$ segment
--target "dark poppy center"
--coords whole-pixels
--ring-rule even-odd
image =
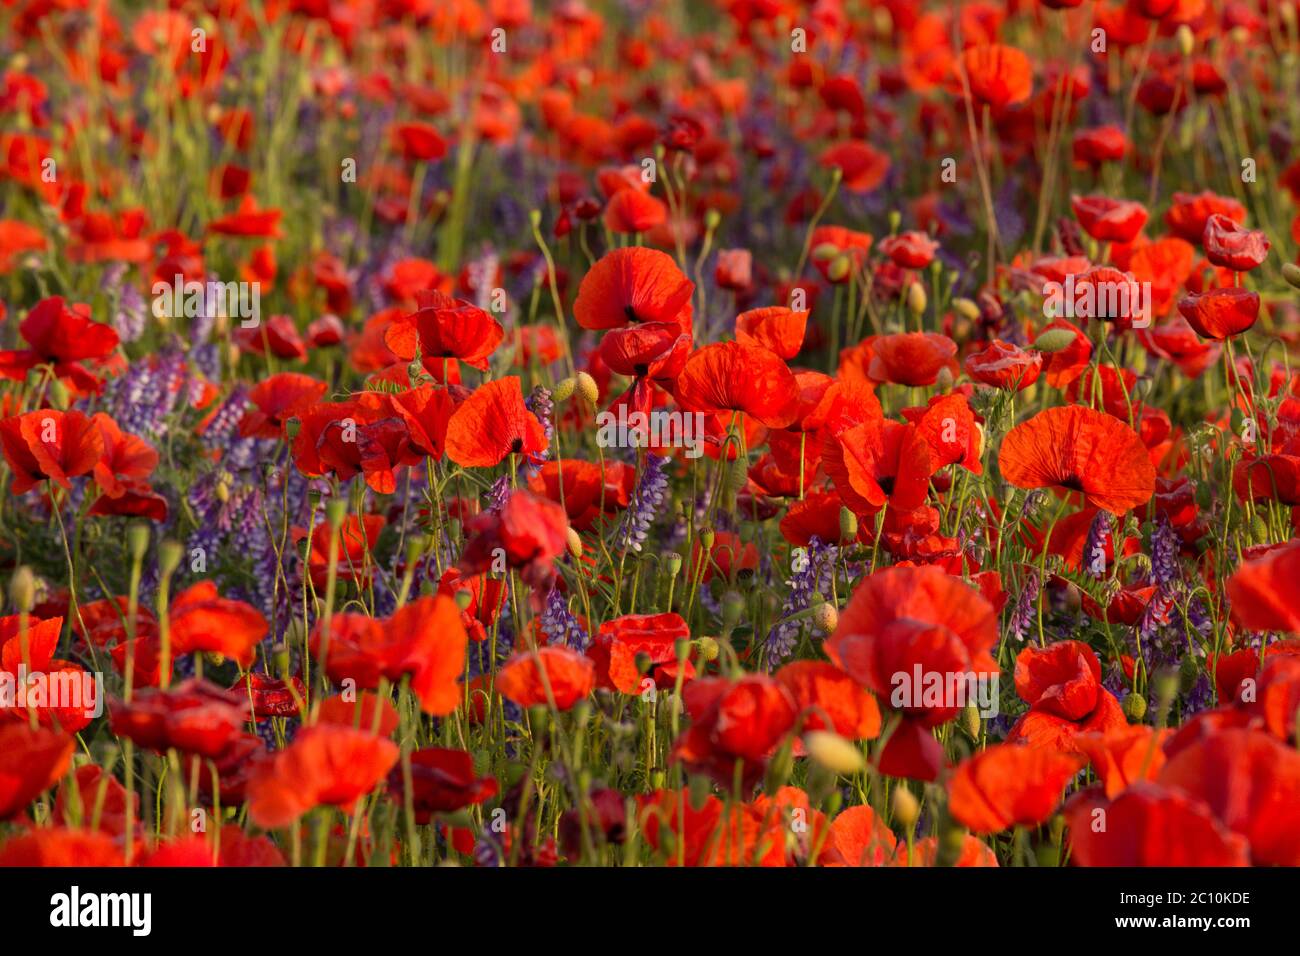
[[[648,365],[644,364],[639,364],[634,366],[634,372],[637,377],[644,377],[648,371]]]
[[[878,484],[886,496],[892,495],[896,478],[893,476],[887,476],[877,479]]]
[[[515,438],[511,445],[511,452],[517,454],[521,452],[523,445],[522,438]]]
[[[1075,475],[1071,475],[1059,482],[1059,486],[1072,491],[1083,492],[1084,490],[1082,479]]]
[[[632,323],[636,323],[640,321],[639,317],[631,304],[625,306],[624,311],[628,321]]]

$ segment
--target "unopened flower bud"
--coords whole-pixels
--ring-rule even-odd
[[[331,527],[336,529],[341,527],[347,514],[348,508],[348,504],[346,500],[341,498],[334,498],[327,502],[325,509],[327,520]]]
[[[839,517],[840,533],[841,541],[851,541],[856,538],[858,530],[858,523],[856,514],[851,510],[845,506],[841,506]]]
[[[841,255],[833,260],[827,269],[827,274],[830,280],[836,282],[844,280],[849,274],[851,270],[851,261],[847,255]]]
[[[158,557],[160,570],[164,578],[172,574],[179,567],[184,553],[183,546],[175,540],[167,539],[160,543]]]
[[[952,300],[952,307],[954,312],[959,316],[973,322],[979,319],[981,315],[979,306],[972,300],[962,297],[957,297]]]
[[[813,620],[817,628],[828,634],[834,632],[838,624],[838,612],[833,604],[824,602],[816,606],[813,613]]]
[[[806,734],[804,738],[810,756],[819,764],[834,773],[844,775],[852,775],[864,769],[865,762],[860,751],[849,741],[834,732],[817,729]]]
[[[599,400],[599,389],[593,377],[585,371],[579,371],[576,377],[576,384],[577,392],[585,402],[594,406]]]
[[[1195,37],[1192,31],[1188,25],[1185,23],[1179,25],[1176,31],[1176,40],[1181,53],[1184,57],[1188,57],[1193,53],[1195,42]]]
[[[711,637],[706,636],[698,639],[696,643],[699,650],[699,654],[701,659],[706,662],[711,662],[716,661],[720,653],[720,647],[717,640]]]
[[[142,561],[148,549],[150,538],[150,530],[148,524],[144,522],[134,522],[128,527],[127,534],[128,549],[133,561],[138,562]]]
[[[721,604],[723,627],[732,628],[738,623],[745,608],[745,601],[741,594],[734,591],[728,591],[723,595]]]
[[[909,309],[914,315],[920,315],[924,313],[926,309],[928,300],[924,287],[918,282],[912,282],[908,288],[906,301]]]
[[[36,599],[36,580],[30,566],[22,565],[15,570],[11,578],[9,589],[11,601],[20,613],[30,612],[34,606]]]
[[[581,558],[584,548],[583,543],[577,531],[570,527],[566,530],[566,541],[569,554],[575,559]]]
[[[911,829],[919,818],[920,807],[916,797],[906,785],[899,784],[894,789],[891,800],[892,811],[895,820],[905,829]]]
[[[1130,692],[1123,700],[1122,707],[1124,713],[1131,723],[1141,722],[1146,715],[1147,705],[1144,697],[1134,692]]]
[[[566,401],[575,394],[577,387],[577,381],[575,377],[566,377],[557,383],[552,390],[552,398],[555,402],[560,403]]]
[[[814,247],[811,253],[812,258],[817,261],[825,261],[833,259],[839,255],[840,251],[839,247],[833,243],[825,242]]]

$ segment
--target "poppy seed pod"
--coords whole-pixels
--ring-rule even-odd
[[[159,566],[163,577],[167,577],[175,571],[180,564],[184,553],[183,546],[177,541],[169,539],[163,541],[159,547]]]
[[[813,620],[818,629],[826,633],[832,633],[838,624],[839,615],[835,606],[829,603],[821,603],[815,607],[813,614]]]
[[[587,404],[594,406],[599,400],[599,389],[593,377],[585,371],[579,371],[576,377],[577,392]]]
[[[716,535],[714,530],[710,528],[705,528],[700,530],[699,535],[700,542],[704,548],[711,550],[716,539]]]
[[[840,735],[830,731],[816,730],[806,734],[804,739],[810,755],[820,765],[835,774],[849,776],[861,771],[865,766],[865,762],[860,751],[850,742]]]
[[[128,548],[133,561],[142,561],[148,549],[150,537],[149,526],[142,522],[136,522],[129,526],[127,533]]]
[[[467,589],[456,591],[454,599],[460,611],[465,612],[473,602],[473,593]]]
[[[566,377],[557,383],[552,390],[552,399],[556,402],[563,402],[568,400],[575,392],[577,388],[577,382],[575,377]]]
[[[914,794],[904,785],[900,784],[895,787],[891,799],[891,807],[895,821],[905,829],[910,830],[915,824],[919,816],[920,806]]]
[[[734,591],[728,591],[723,597],[721,602],[722,612],[722,620],[724,627],[731,628],[738,624],[745,607],[744,598],[738,593]]]
[[[680,572],[683,562],[682,554],[675,552],[668,552],[663,557],[661,566],[665,569],[670,578],[675,578]]]
[[[1201,674],[1199,665],[1195,657],[1189,654],[1182,659],[1179,666],[1179,682],[1181,691],[1188,694],[1195,686]]]
[[[1133,723],[1141,722],[1145,716],[1147,708],[1145,697],[1131,691],[1123,700],[1122,707],[1126,717]]]
[[[292,417],[285,421],[284,428],[287,438],[291,441],[297,437],[301,429],[301,420],[296,417]]]
[[[11,578],[9,588],[10,598],[16,609],[21,613],[29,613],[35,604],[36,594],[36,583],[34,575],[29,566],[23,565],[16,569]]]

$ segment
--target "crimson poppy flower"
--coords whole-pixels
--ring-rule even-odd
[[[1059,806],[1064,788],[1085,764],[1083,756],[1008,744],[994,744],[957,766],[949,785],[949,811],[955,819],[976,833],[996,833],[1014,826],[1034,826],[1046,820]]]
[[[326,383],[305,374],[282,372],[262,380],[249,391],[248,398],[256,408],[247,410],[238,425],[242,437],[279,438],[282,434],[285,421],[301,414],[323,396],[329,387]]]
[[[69,734],[42,728],[31,729],[23,722],[0,722],[0,820],[10,819],[22,811],[39,795],[60,779],[66,772],[71,762],[74,740]]]
[[[957,349],[956,343],[946,336],[934,333],[914,332],[879,336],[872,343],[873,355],[867,370],[869,377],[876,382],[900,384],[911,386],[929,386],[935,383],[941,370],[945,368],[954,373],[958,372],[958,365],[954,359]]]
[[[405,605],[384,621],[350,612],[335,615],[328,627],[322,618],[309,636],[309,647],[328,676],[336,683],[351,678],[359,689],[376,689],[382,677],[395,682],[410,674],[410,686],[425,713],[440,717],[454,712],[462,700],[459,679],[464,671],[468,641],[455,600],[444,594],[421,597]]]
[[[705,553],[706,548],[700,537],[696,536],[687,570],[687,579],[706,583],[713,579],[715,573],[727,580],[733,580],[742,572],[752,573],[758,567],[758,551],[754,543],[744,541],[735,532],[719,531],[714,533],[714,540]]]
[[[1250,865],[1247,842],[1221,824],[1204,803],[1177,790],[1152,783],[1138,783],[1108,802],[1099,790],[1081,792],[1066,805],[1065,815],[1069,829],[1072,861],[1078,866],[1165,866],[1190,867]],[[1096,827],[1095,822],[1103,818],[1106,826]]]
[[[1202,238],[1202,245],[1209,261],[1215,265],[1241,272],[1256,268],[1266,259],[1271,243],[1262,231],[1244,229],[1227,216],[1214,212],[1207,217]]]
[[[1172,203],[1165,216],[1166,225],[1179,237],[1190,242],[1199,244],[1204,236],[1207,220],[1213,215],[1220,215],[1235,223],[1244,223],[1248,210],[1234,198],[1220,196],[1210,191],[1197,194],[1174,192]]]
[[[208,580],[197,583],[178,595],[168,609],[172,652],[178,655],[199,652],[218,654],[233,659],[246,668],[253,662],[256,644],[267,634],[268,625],[260,612],[245,602],[218,596],[216,582]]]
[[[691,300],[695,285],[684,275],[670,256],[657,250],[641,247],[629,247],[612,250],[595,263],[582,280],[574,306],[575,321],[583,328],[597,330],[620,328],[642,322],[665,322],[677,324],[685,333],[691,329]]]
[[[390,737],[400,726],[400,717],[396,707],[390,699],[371,691],[362,691],[359,695],[345,694],[336,694],[320,702],[316,714],[316,722],[354,727],[376,733],[382,737]]]
[[[709,413],[742,412],[771,428],[781,428],[793,423],[798,408],[799,392],[795,379],[782,359],[766,348],[734,341],[712,344],[698,350],[687,361],[675,384],[675,398],[684,409]]]
[[[896,836],[870,806],[864,804],[845,808],[829,824],[826,841],[818,861],[819,865],[855,867],[885,865],[894,855],[898,845]]]
[[[427,825],[435,814],[454,812],[489,799],[497,793],[497,783],[494,777],[477,777],[474,771],[472,755],[466,751],[444,748],[423,748],[410,754],[411,800],[416,822],[421,825]],[[388,788],[395,800],[405,806],[404,768],[398,767],[389,773]]]
[[[879,736],[881,729],[881,714],[876,700],[849,675],[832,664],[820,661],[800,660],[786,664],[773,675],[790,692],[801,720],[801,732],[828,729],[847,739],[853,740],[872,739]]]
[[[969,354],[964,363],[965,371],[976,381],[1000,389],[1021,391],[1031,386],[1038,380],[1043,364],[1043,353],[1024,350],[1013,344],[994,339],[985,349]]]
[[[672,759],[681,761],[690,769],[708,773],[722,786],[733,780],[737,761],[742,763],[742,778],[750,785],[761,776],[766,761],[794,726],[797,713],[793,696],[784,685],[765,675],[747,674],[733,680],[722,678],[697,679],[683,688],[685,710],[693,723],[673,744]]]
[[[1070,199],[1072,209],[1080,225],[1089,236],[1101,242],[1126,243],[1132,242],[1146,223],[1148,214],[1144,206],[1137,202],[1112,198],[1102,195],[1082,196],[1072,195]]]
[[[92,422],[99,427],[104,439],[105,450],[103,456],[94,468],[95,482],[109,498],[120,498],[128,491],[128,483],[139,483],[149,478],[158,464],[160,454],[139,436],[123,432],[113,418],[103,413],[96,413],[92,418]]]
[[[926,837],[915,841],[909,850],[908,844],[900,843],[896,848],[892,865],[929,867],[937,865],[940,850],[938,837]],[[957,868],[987,868],[999,866],[996,854],[991,847],[976,837],[968,833],[962,836],[958,856],[950,865]]]
[[[1249,630],[1300,633],[1300,607],[1295,598],[1295,583],[1300,580],[1300,538],[1269,550],[1261,556],[1242,562],[1227,580],[1225,590],[1231,604],[1233,619]]]
[[[1122,130],[1114,126],[1099,126],[1076,131],[1071,142],[1072,155],[1075,162],[1095,168],[1105,162],[1122,160],[1129,149],[1128,139]]]
[[[642,668],[638,665],[638,656],[648,661],[647,678],[662,689],[673,688],[679,676],[677,642],[691,637],[689,627],[681,616],[672,612],[654,614],[636,614],[624,615],[602,623],[586,653],[595,663],[597,686],[616,689],[625,694],[637,694],[643,690]],[[687,682],[695,677],[695,668],[688,658],[680,669],[681,678]]]
[[[1258,456],[1248,450],[1234,468],[1232,478],[1233,490],[1241,500],[1262,501],[1274,500],[1289,505],[1300,505],[1300,456],[1285,454],[1277,454]]]
[[[786,861],[784,842],[785,829],[779,815],[748,804],[724,804],[717,797],[710,795],[697,808],[684,791],[658,790],[638,798],[638,814],[647,843],[656,850],[664,853],[663,863],[670,866],[738,866],[743,865],[784,866]]]
[[[747,249],[721,249],[718,253],[715,265],[715,281],[719,287],[736,292],[746,292],[753,286],[752,263],[752,253]],[[3,223],[0,221],[0,236],[3,236]],[[0,250],[3,250],[3,240],[0,238]],[[0,267],[4,261],[0,259]],[[0,251],[0,257],[4,252]]]
[[[47,242],[40,230],[20,220],[0,219],[0,275],[8,274],[14,269],[22,253],[44,251],[47,247]]]
[[[853,273],[864,265],[874,238],[869,234],[839,226],[819,226],[812,233],[810,247],[814,252],[813,260],[822,276],[835,285],[848,282]],[[831,274],[832,265],[838,261],[846,261],[849,267],[841,273],[837,270],[835,276]],[[825,256],[822,251],[830,253]]]
[[[47,478],[68,490],[71,486],[70,479],[91,472],[104,456],[105,448],[104,436],[97,424],[79,412],[44,409],[30,412],[0,421],[0,438],[5,458],[14,474],[13,492],[19,494],[26,492]]]
[[[778,305],[746,311],[737,316],[735,329],[737,342],[766,347],[782,359],[787,361],[794,358],[802,348],[809,313],[805,311],[794,311]]]
[[[1179,789],[1204,803],[1226,827],[1247,839],[1254,865],[1300,866],[1300,753],[1268,734],[1252,729],[1228,729],[1197,741],[1172,756],[1159,776],[1161,784]]]
[[[1059,641],[1044,648],[1027,647],[1016,657],[1015,680],[1017,692],[1031,707],[1008,732],[1006,740],[1010,743],[1028,743],[1031,747],[1065,751],[1075,751],[1075,735],[1081,733],[1108,733],[1127,728],[1127,721],[1115,696],[1100,685],[1101,665],[1092,649],[1080,641]]]
[[[283,237],[278,227],[283,213],[279,208],[261,209],[251,193],[244,195],[236,212],[213,220],[208,226],[208,232],[234,237],[275,239]]]
[[[382,781],[398,760],[399,750],[393,742],[365,731],[329,724],[317,724],[300,731],[289,746],[255,767],[247,786],[247,807],[250,819],[262,828],[273,829],[287,826],[315,807],[325,805],[348,808]]]
[[[168,690],[145,690],[138,693],[130,704],[114,702],[111,707],[111,726],[115,734],[129,738],[138,745],[162,753],[173,748],[183,753],[214,759],[220,757],[240,735],[247,703],[247,698],[195,677],[174,686]]]
[[[524,404],[519,378],[514,375],[484,383],[459,405],[448,421],[446,435],[445,452],[451,460],[465,467],[493,467],[505,459],[508,454],[535,455],[546,449],[548,441],[541,422]]]
[[[444,157],[447,151],[447,144],[445,140],[432,125],[416,121],[396,123],[389,127],[390,137],[395,149],[399,151],[405,160],[422,162],[436,161]]]
[[[1051,487],[1083,493],[1089,504],[1119,515],[1148,502],[1155,490],[1155,471],[1141,439],[1127,424],[1108,414],[1077,405],[1049,408],[1013,428],[1003,439],[999,454],[999,467],[1004,478],[1019,488]]]
[[[918,426],[877,418],[872,418],[837,432],[826,432],[822,445],[822,464],[845,505],[859,515],[874,513],[888,503],[899,509],[910,511],[922,505],[928,496],[930,478],[938,466],[929,442]]]
[[[1029,58],[1020,50],[1004,44],[990,43],[967,48],[961,55],[961,63],[971,95],[976,102],[1000,110],[1028,99],[1032,91],[1033,70]]]
[[[77,394],[88,394],[98,391],[101,381],[82,364],[89,360],[102,360],[113,354],[119,343],[119,336],[112,326],[91,320],[88,307],[79,305],[68,307],[62,297],[56,296],[40,300],[30,311],[19,327],[19,332],[28,345],[26,349],[0,351],[0,377],[18,381],[23,380],[31,369],[39,365],[51,365],[55,375]]]
[[[1074,738],[1074,749],[1084,754],[1088,759],[1096,776],[1100,778],[1106,796],[1112,799],[1138,782],[1155,780],[1167,760],[1163,744],[1174,733],[1170,729],[1160,730],[1140,725],[1123,727],[1103,732],[1078,733]]]
[[[17,834],[0,846],[0,867],[118,867],[124,865],[123,849],[117,840],[109,833],[60,826],[39,828]]]
[[[612,233],[620,235],[649,232],[667,221],[668,209],[662,201],[636,187],[618,190],[607,202],[602,220]]]
[[[369,557],[386,522],[381,515],[347,515],[339,528],[338,539],[331,556],[332,528],[323,521],[312,530],[306,559],[308,570],[313,586],[321,591],[326,587],[332,556],[342,580],[352,580],[364,588],[373,573],[374,560]],[[308,537],[305,529],[293,528],[295,544]]]
[[[523,490],[512,493],[498,511],[485,512],[470,518],[464,524],[468,539],[462,553],[459,567],[463,574],[479,574],[496,568],[498,552],[504,557],[507,568],[520,570],[525,581],[536,586],[549,582],[553,573],[551,562],[565,552],[567,545],[568,522],[563,508],[558,504]]]
[[[947,395],[932,397],[925,408],[907,408],[903,410],[903,416],[916,425],[918,431],[930,446],[932,453],[930,466],[932,470],[956,464],[975,474],[983,474],[981,458],[983,439],[982,431],[965,395],[957,392]]]
[[[458,568],[449,568],[439,581],[438,592],[461,600],[457,603],[466,603],[461,613],[462,623],[471,641],[480,642],[486,640],[506,602],[507,594],[507,581],[503,578],[494,578],[484,574],[463,576]]]
[[[883,239],[879,245],[879,250],[890,258],[899,268],[918,270],[928,267],[934,260],[935,255],[940,245],[923,232],[915,231],[907,231]]]
[[[519,651],[500,668],[496,680],[496,689],[504,697],[525,708],[536,706],[552,706],[561,711],[567,711],[590,693],[595,683],[595,665],[591,659],[566,647],[558,646],[547,646],[534,650]]]
[[[61,826],[73,826],[75,816],[88,822],[91,814],[97,815],[97,830],[121,838],[127,831],[128,792],[120,781],[98,765],[89,763],[78,766],[69,779],[66,775],[57,792],[53,812],[54,824]],[[129,803],[132,809],[131,817],[135,823],[140,820],[139,809],[140,798],[138,793],[132,793]],[[79,814],[72,813],[75,805]]]
[[[831,146],[820,155],[819,166],[841,169],[843,187],[853,193],[870,193],[883,183],[891,164],[889,156],[877,150],[864,141],[848,141]]]
[[[489,313],[468,302],[452,298],[436,290],[416,292],[417,311],[387,326],[384,337],[386,345],[401,359],[409,361],[415,357],[417,349],[426,364],[435,367],[443,360],[458,360],[480,370],[488,369],[488,359],[504,339],[504,330]]]

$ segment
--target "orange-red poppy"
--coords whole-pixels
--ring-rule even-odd
[[[976,833],[996,833],[1016,825],[1033,826],[1045,821],[1059,806],[1064,788],[1086,762],[1083,756],[1008,744],[994,744],[965,761],[955,771],[949,785],[949,811],[955,819]]]
[[[613,249],[594,264],[581,281],[574,305],[574,317],[581,327],[595,330],[612,329],[643,322],[665,322],[677,324],[686,332],[691,331],[691,301],[695,285],[684,275],[670,256],[657,250],[641,247]]]
[[[799,391],[795,378],[781,358],[767,348],[733,341],[711,344],[696,351],[687,361],[675,384],[675,398],[685,410],[711,413],[742,412],[770,428],[784,428],[793,422],[798,411]]]
[[[511,454],[536,455],[546,449],[548,442],[543,425],[524,404],[519,377],[508,376],[482,384],[452,414],[447,424],[445,452],[451,460],[464,467],[494,467]]]
[[[568,710],[590,693],[595,683],[595,665],[591,659],[566,647],[558,646],[545,646],[534,651],[528,650],[517,652],[497,673],[496,689],[506,698],[524,707],[547,706],[552,702],[557,710]]]

